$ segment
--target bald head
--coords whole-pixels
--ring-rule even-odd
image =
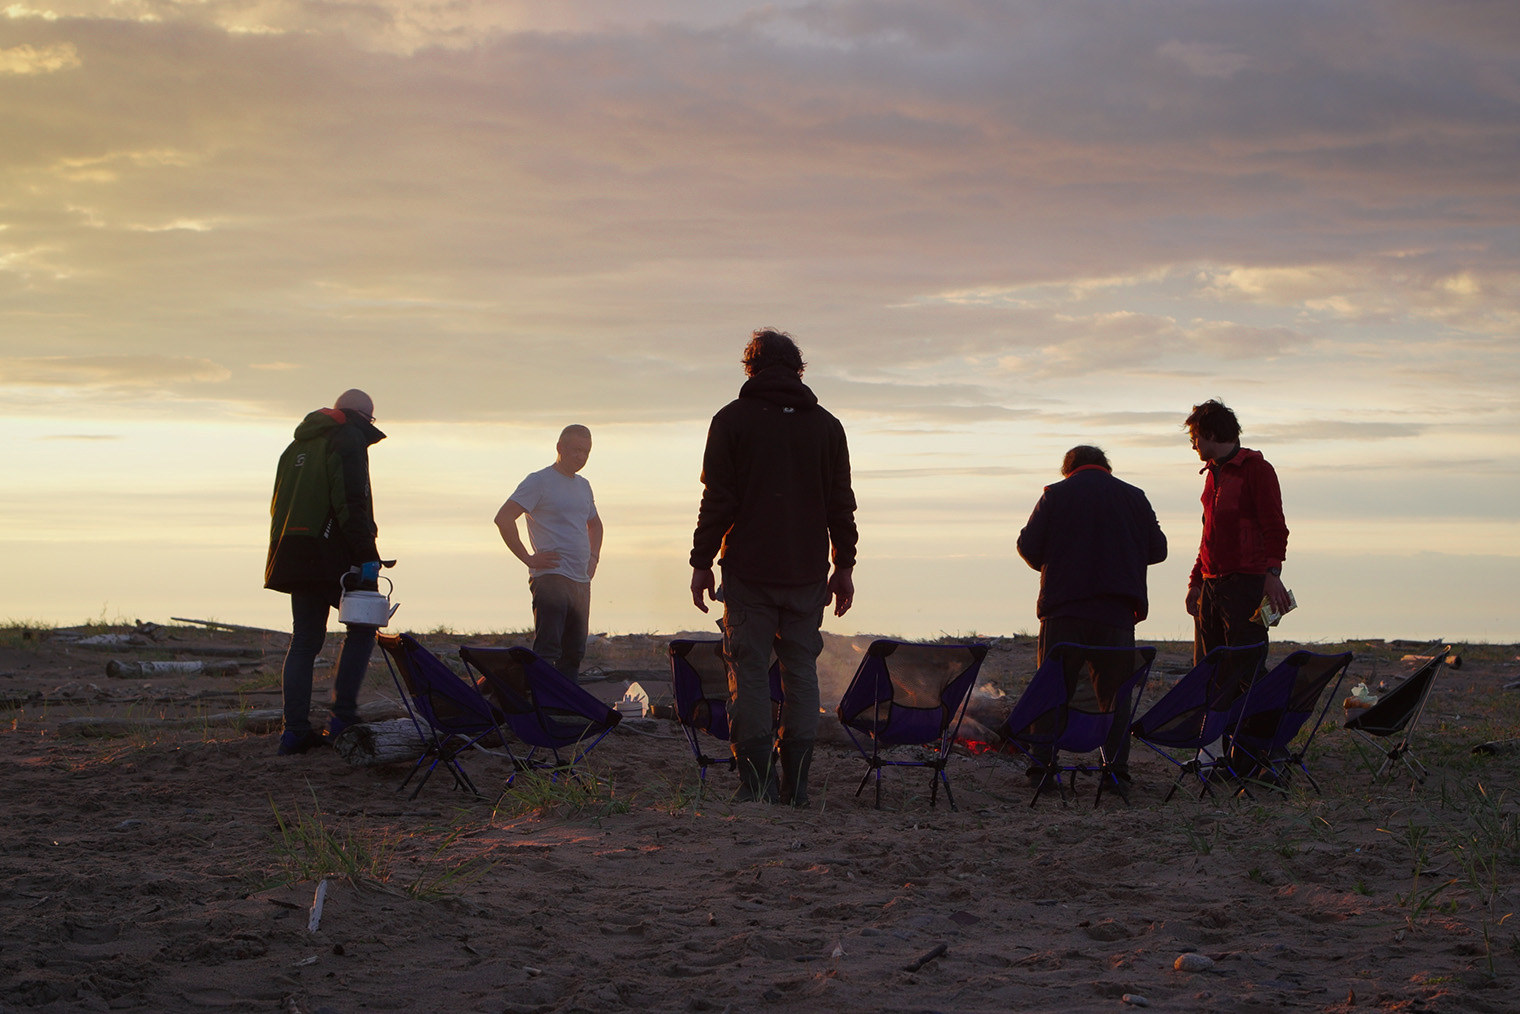
[[[349,389],[342,393],[335,401],[332,407],[338,410],[350,410],[362,415],[367,419],[372,420],[374,415],[373,403],[370,397],[360,389]]]

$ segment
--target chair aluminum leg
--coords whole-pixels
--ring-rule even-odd
[[[1040,780],[1037,784],[1035,794],[1028,805],[1033,808],[1049,783],[1056,780],[1048,767],[1042,772]],[[1057,786],[1059,791],[1059,782],[1056,782]]]
[[[944,769],[946,759],[942,758],[936,769],[936,779],[933,784],[934,788],[931,792],[931,810],[934,806],[939,782],[943,782],[949,806],[953,812],[958,812],[958,808],[955,802],[948,777]]]

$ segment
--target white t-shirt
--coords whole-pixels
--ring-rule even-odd
[[[580,475],[565,476],[551,465],[528,475],[508,499],[522,507],[526,515],[529,538],[533,552],[553,551],[560,554],[558,565],[545,569],[530,569],[530,577],[557,573],[579,582],[589,582],[590,542],[586,524],[598,516],[589,482]]]

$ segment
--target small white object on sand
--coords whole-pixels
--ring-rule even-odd
[[[328,886],[328,880],[324,877],[319,883],[315,891],[308,924],[308,932],[315,933],[319,927]]]

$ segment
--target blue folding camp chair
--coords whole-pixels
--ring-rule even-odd
[[[1110,742],[1117,727],[1125,736],[1157,652],[1154,647],[1097,647],[1062,642],[1052,646],[1000,730],[1006,743],[1023,753],[1043,771],[1030,804],[1032,808],[1046,789],[1054,786],[1064,800],[1068,790],[1061,777],[1069,773],[1074,788],[1076,775],[1084,771],[1098,774],[1094,807],[1100,802],[1105,786],[1111,781],[1123,796],[1124,790],[1113,768],[1116,750]],[[1098,750],[1099,763],[1060,763],[1059,753],[1090,753]]]
[[[1200,796],[1212,793],[1210,779],[1225,774],[1239,786],[1240,776],[1231,765],[1224,747],[1225,736],[1234,730],[1243,707],[1262,668],[1267,651],[1266,641],[1254,645],[1216,647],[1131,726],[1131,734],[1180,770],[1164,801],[1168,801],[1189,776],[1196,776],[1201,784]]]
[[[880,807],[881,769],[890,766],[915,766],[931,768],[931,808],[935,805],[939,783],[943,782],[950,808],[956,809],[945,766],[968,699],[989,646],[985,644],[916,644],[883,639],[872,642],[838,705],[837,716],[869,767],[857,788],[857,797],[874,772],[876,780],[876,807]],[[929,755],[918,760],[884,759],[882,750],[900,746],[921,746]]]
[[[403,790],[430,756],[432,761],[410,797],[415,799],[438,764],[443,761],[454,776],[455,786],[481,795],[459,762],[459,755],[473,747],[501,744],[501,716],[472,684],[464,680],[409,634],[380,634],[376,637],[400,697],[423,745],[420,756],[397,791]]]
[[[1411,750],[1412,736],[1425,707],[1439,672],[1452,652],[1452,646],[1437,641],[1432,647],[1435,653],[1398,686],[1384,695],[1373,705],[1345,722],[1345,727],[1383,754],[1383,760],[1373,775],[1373,785],[1392,767],[1394,760],[1401,760],[1418,782],[1423,783],[1428,772]],[[1398,740],[1386,748],[1377,740],[1391,740],[1396,736]]]
[[[730,740],[727,710],[730,694],[729,679],[720,639],[674,639],[669,646],[675,714],[676,719],[687,739],[699,768],[700,777],[704,783],[708,765],[725,765],[732,771],[736,762],[728,750],[718,757],[707,756],[698,735],[704,734],[724,743]],[[772,663],[769,674],[773,730],[778,728],[784,699],[779,661]]]
[[[1263,782],[1275,788],[1285,789],[1294,767],[1300,769],[1318,795],[1320,788],[1303,759],[1337,694],[1347,668],[1353,659],[1353,653],[1319,654],[1303,650],[1293,652],[1257,682],[1242,710],[1230,743],[1253,768],[1245,773],[1252,782]],[[1310,717],[1315,719],[1306,737],[1294,748],[1293,743]],[[1324,696],[1333,679],[1335,688]],[[1323,694],[1324,704],[1315,711]]]
[[[601,701],[526,647],[486,647],[465,645],[458,650],[467,667],[481,675],[482,684],[503,716],[503,726],[530,749],[524,757],[512,756],[514,771],[507,783],[509,788],[519,770],[536,769],[552,771],[570,770],[622,720],[618,710]],[[552,762],[533,759],[540,748],[552,755]],[[563,760],[561,749],[574,748],[569,761]]]

